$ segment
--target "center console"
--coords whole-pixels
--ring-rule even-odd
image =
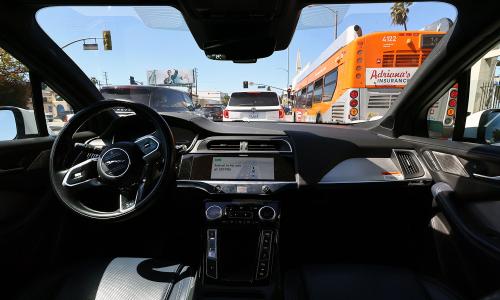
[[[241,284],[245,285],[258,284],[267,284],[273,276],[274,258],[278,251],[277,247],[280,212],[279,202],[275,201],[269,201],[245,199],[246,200],[233,200],[225,202],[215,201],[205,201],[206,232],[205,237],[206,243],[206,250],[204,258],[204,275],[207,283]]]
[[[280,282],[278,241],[281,212],[279,196],[283,191],[297,188],[295,163],[291,143],[283,136],[272,137],[266,136],[217,136],[197,141],[191,150],[182,156],[178,169],[177,186],[204,190],[209,195],[203,204],[204,214],[203,240],[205,244],[202,256],[202,268],[200,274],[202,281],[202,299],[275,299]]]

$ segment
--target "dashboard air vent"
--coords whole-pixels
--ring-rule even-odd
[[[406,179],[417,178],[423,176],[424,172],[414,153],[410,151],[395,151],[396,156],[402,169],[404,175]]]
[[[278,151],[282,150],[279,143],[283,141],[273,140],[261,141],[257,140],[255,141],[248,141],[247,148],[248,151]]]
[[[267,139],[262,139],[216,139],[205,141],[201,141],[200,145],[197,148],[197,150],[219,151],[238,152],[292,152],[291,146],[286,140],[282,139]]]
[[[219,151],[239,151],[240,149],[240,141],[236,140],[216,140],[208,142],[207,147],[208,150]]]

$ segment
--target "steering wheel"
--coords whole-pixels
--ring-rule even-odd
[[[175,146],[172,133],[166,121],[154,110],[147,106],[127,101],[111,100],[98,102],[76,113],[62,129],[54,142],[50,157],[50,176],[52,185],[57,195],[64,204],[74,211],[86,217],[97,219],[116,219],[126,215],[131,216],[152,202],[157,196],[162,187],[174,178],[174,154]],[[150,122],[156,128],[153,133],[127,141],[109,142],[100,148],[87,143],[83,144],[73,142],[73,136],[83,124],[98,114],[115,109],[113,108],[124,108],[132,110],[136,115]],[[85,200],[91,198],[95,202],[110,201],[112,209],[104,210],[89,207]]]

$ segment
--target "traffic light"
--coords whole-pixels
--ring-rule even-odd
[[[290,99],[291,95],[291,90],[290,86],[287,90],[287,98]]]
[[[103,31],[103,40],[104,50],[112,50],[112,45],[111,34],[109,30],[105,30],[107,31]]]
[[[243,88],[248,88],[249,86],[249,85],[248,81],[243,81]]]

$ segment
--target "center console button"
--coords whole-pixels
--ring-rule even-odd
[[[274,208],[270,206],[264,206],[260,208],[258,212],[258,215],[261,220],[268,221],[274,220],[276,216],[276,212]]]
[[[206,218],[209,220],[214,220],[218,219],[222,217],[222,209],[220,206],[216,205],[211,205],[213,206],[208,207],[205,212]]]

